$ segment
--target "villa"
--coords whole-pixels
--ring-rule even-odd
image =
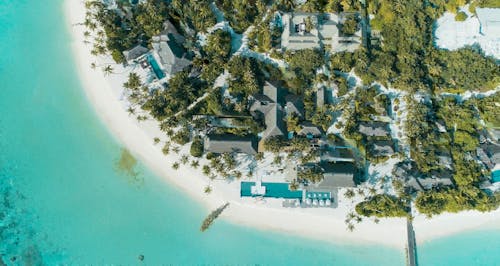
[[[233,135],[225,134],[227,135],[207,135],[204,139],[204,150],[207,152],[211,152],[216,154],[229,153],[241,153],[246,154],[253,155],[257,154],[257,147],[255,139],[251,137],[244,137]]]
[[[139,45],[136,46],[129,50],[124,51],[123,54],[128,64],[130,64],[136,61],[141,57],[149,52],[149,50],[145,47],[139,44]]]
[[[152,37],[152,45],[156,61],[160,63],[160,66],[163,72],[169,76],[171,76],[181,71],[188,66],[191,65],[191,61],[188,57],[184,49],[180,44],[181,44],[185,41],[183,36],[179,34],[173,25],[167,20],[164,24],[164,31],[159,35]]]
[[[324,179],[320,182],[312,185],[313,187],[325,189],[355,187],[355,183],[356,167],[353,163],[349,162],[345,162],[329,163],[324,162],[320,163],[320,167],[324,170],[323,175]]]
[[[291,50],[329,48],[333,53],[342,52],[352,52],[359,48],[361,44],[361,26],[358,13],[343,13],[339,14],[327,13],[303,13],[298,12],[294,13],[286,13],[282,16],[283,24],[283,31],[281,37],[281,49]],[[344,31],[344,24],[353,17],[355,17],[357,24],[353,33]]]
[[[373,137],[385,137],[390,135],[390,133],[388,127],[388,123],[378,122],[363,122],[359,124],[359,128],[358,128],[360,133],[366,136]]]
[[[394,154],[395,153],[394,148],[394,143],[390,140],[383,140],[379,141],[374,141],[370,143],[369,148],[371,152],[372,155],[376,157],[385,156],[390,156]]]
[[[279,104],[278,99],[279,89],[274,85],[266,81],[263,89],[263,93],[254,95],[253,98],[254,101],[250,108],[250,111],[253,117],[257,119],[263,119],[265,123],[266,127],[265,131],[261,135],[261,140],[259,144],[259,151],[263,151],[263,145],[266,140],[272,137],[278,136],[282,137],[286,136],[286,127],[285,123],[283,119],[284,115],[283,107]]]
[[[491,143],[484,143],[479,146],[476,150],[478,156],[481,161],[488,169],[492,169],[496,166],[494,165],[500,164],[500,146],[499,144]]]

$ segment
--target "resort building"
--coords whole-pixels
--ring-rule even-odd
[[[316,94],[316,107],[320,108],[323,107],[326,101],[325,100],[326,96],[324,87],[321,87],[317,89]]]
[[[286,13],[282,16],[283,30],[281,37],[281,45],[282,49],[289,50],[314,49],[325,48],[335,53],[345,51],[352,52],[359,48],[361,44],[361,26],[358,13],[343,13],[339,14],[329,13],[305,13],[297,12],[295,13]],[[356,32],[347,34],[343,29],[343,24],[347,22],[352,17],[356,17]]]
[[[159,35],[152,37],[152,45],[154,52],[154,56],[160,64],[162,71],[169,76],[171,76],[181,71],[188,66],[191,65],[191,60],[189,60],[187,54],[184,49],[181,45],[184,41],[184,37],[178,33],[174,26],[167,20],[164,24],[164,31]]]
[[[323,162],[334,162],[332,163],[341,162],[354,162],[355,160],[352,150],[352,149],[345,147],[339,147],[337,146],[329,147],[330,146],[323,148],[320,153],[320,160]]]
[[[281,47],[290,50],[313,49],[317,49],[321,48],[320,38],[318,28],[318,18],[316,14],[312,13],[287,13],[282,16],[283,28],[283,32],[281,38]]]
[[[338,17],[338,24],[340,25],[340,29],[337,34],[333,35],[332,38],[331,48],[333,53],[342,52],[353,52],[361,46],[362,34],[361,25],[360,21],[359,14],[355,13],[341,13]],[[342,29],[349,19],[354,18],[357,22],[356,31],[352,34],[348,34],[344,31]]]
[[[477,17],[480,23],[480,33],[488,36],[500,38],[500,8],[482,8],[476,7],[476,13]]]
[[[373,137],[381,137],[390,136],[390,132],[389,130],[388,123],[378,122],[363,122],[359,124],[359,128],[358,129],[360,133],[366,136]]]
[[[342,188],[351,187],[355,187],[355,183],[354,181],[356,172],[356,168],[354,164],[350,162],[343,162],[331,163],[323,162],[318,165],[322,168],[323,172],[323,180],[316,184],[313,184],[308,187],[311,187],[325,189]]]
[[[323,130],[319,127],[315,125],[308,121],[306,121],[300,124],[300,129],[297,133],[297,135],[306,137],[311,139],[312,138],[320,138],[323,134]]]
[[[227,135],[207,135],[204,139],[204,149],[206,152],[210,152],[218,154],[225,153],[242,153],[246,154],[253,155],[257,154],[257,147],[255,139],[251,137],[240,137],[240,136],[225,134]]]
[[[298,116],[300,118],[304,118],[305,114],[304,113],[304,106],[302,97],[297,96],[297,95],[290,94],[285,97],[286,104],[285,107],[285,111],[287,116],[290,116],[294,114]]]
[[[141,45],[138,45],[129,50],[124,51],[123,54],[128,64],[130,64],[136,61],[141,57],[150,51],[145,47]]]
[[[283,107],[279,104],[278,100],[279,90],[276,86],[266,81],[263,89],[263,93],[254,95],[253,98],[254,101],[251,106],[250,111],[253,117],[257,119],[263,119],[266,126],[265,131],[261,133],[261,140],[259,144],[259,151],[262,151],[265,140],[270,139],[268,138],[279,136],[283,137],[287,135],[286,126],[284,120],[284,112]]]
[[[395,153],[394,148],[394,144],[392,141],[388,140],[383,140],[379,141],[376,141],[370,142],[369,147],[371,155],[375,157],[391,156]]]
[[[484,143],[479,146],[476,150],[476,152],[479,158],[488,169],[492,169],[496,166],[494,165],[500,164],[500,144],[492,143]]]

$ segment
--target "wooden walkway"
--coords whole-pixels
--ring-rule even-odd
[[[416,245],[415,234],[412,223],[410,219],[407,219],[407,245],[406,249],[407,253],[407,265],[410,266],[417,266],[417,254]]]

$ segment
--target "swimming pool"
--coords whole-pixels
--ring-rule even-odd
[[[276,198],[293,199],[302,199],[302,190],[290,191],[288,183],[270,183],[262,182],[262,186],[266,187],[266,192],[264,197]],[[255,182],[241,182],[240,197],[254,197],[251,192],[251,187],[255,185]]]
[[[158,79],[161,79],[165,77],[165,75],[163,71],[161,69],[157,62],[154,58],[153,55],[149,54],[147,57],[148,62],[151,66],[152,67],[155,74]]]

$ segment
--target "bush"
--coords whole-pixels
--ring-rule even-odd
[[[190,133],[188,129],[184,128],[177,132],[172,138],[172,140],[178,144],[183,145],[189,142],[190,138]]]
[[[203,154],[204,148],[202,139],[200,137],[196,137],[193,141],[190,148],[190,154],[195,157],[201,157]]]
[[[460,13],[459,11],[455,17],[455,21],[465,21],[468,17],[466,13],[462,11],[460,11]]]

